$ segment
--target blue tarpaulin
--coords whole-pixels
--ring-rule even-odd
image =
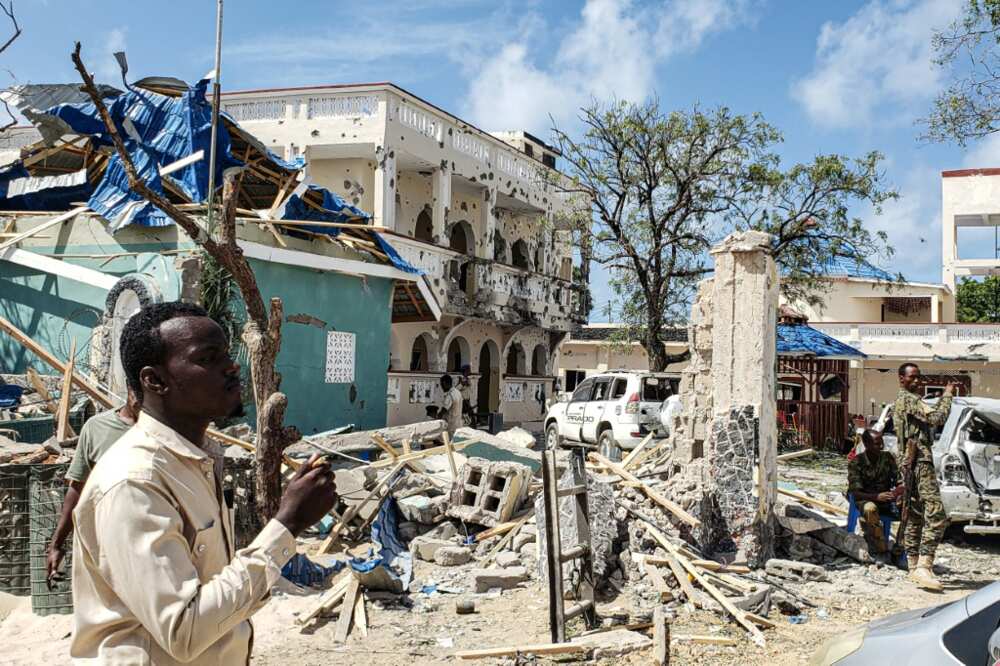
[[[806,324],[777,324],[777,354],[782,355],[794,355],[813,356],[819,358],[829,357],[848,358],[866,358],[865,354]]]
[[[411,265],[402,257],[398,253],[384,238],[383,236],[377,233],[373,233],[376,241],[381,250],[387,255],[392,265],[406,272],[419,275],[425,274],[425,271]]]
[[[281,575],[288,580],[300,586],[316,586],[321,584],[331,575],[341,570],[345,565],[341,560],[334,560],[332,567],[326,567],[314,562],[301,553],[296,553],[282,568]]]
[[[0,168],[0,210],[34,210],[49,211],[73,208],[72,203],[86,200],[94,189],[88,184],[85,171],[54,176],[32,176],[19,161],[6,167]]]
[[[412,579],[412,556],[398,535],[399,514],[395,498],[389,497],[383,503],[371,527],[371,540],[374,545],[367,558],[352,558],[349,563],[352,569],[367,589],[387,589],[399,593],[406,591]]]

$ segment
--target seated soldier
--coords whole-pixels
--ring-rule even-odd
[[[902,492],[896,460],[892,454],[883,450],[883,438],[880,432],[867,428],[861,436],[866,450],[850,462],[848,468],[848,490],[861,514],[861,524],[869,550],[874,555],[881,555],[889,552],[879,515],[890,515],[895,513],[895,502]]]

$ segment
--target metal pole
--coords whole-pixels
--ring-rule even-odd
[[[217,133],[220,105],[221,53],[223,17],[223,0],[217,0],[216,43],[214,77],[212,92],[211,142],[210,149],[208,185],[208,227],[210,235],[214,230],[214,217],[213,213],[215,188],[216,152]]]

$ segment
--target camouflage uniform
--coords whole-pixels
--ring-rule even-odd
[[[885,553],[888,549],[879,514],[891,514],[893,510],[893,503],[858,499],[859,493],[876,495],[880,493],[892,490],[898,485],[899,475],[897,464],[893,455],[885,451],[881,451],[873,463],[866,452],[858,455],[848,464],[848,492],[853,495],[857,507],[862,515],[862,527],[870,552]]]
[[[941,501],[940,490],[933,463],[932,448],[934,427],[943,424],[949,414],[952,403],[951,396],[942,396],[935,407],[921,401],[916,395],[901,389],[893,407],[893,420],[898,441],[901,461],[906,461],[906,451],[909,446],[917,446],[913,471],[914,487],[910,489],[910,497],[907,522],[903,540],[908,557],[916,555],[933,557],[948,524],[948,519]]]

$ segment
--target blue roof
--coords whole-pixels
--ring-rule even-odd
[[[777,354],[782,355],[806,355],[820,358],[831,357],[837,357],[866,358],[865,354],[806,324],[777,324]]]
[[[834,256],[820,269],[820,274],[831,277],[843,277],[890,281],[896,281],[896,276],[865,261],[841,256]]]

